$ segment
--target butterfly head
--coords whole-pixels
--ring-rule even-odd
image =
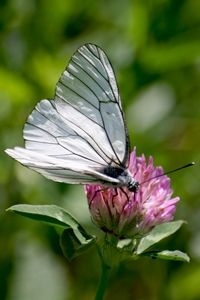
[[[135,181],[132,177],[131,181],[128,182],[127,187],[130,192],[134,192],[134,193],[138,191],[140,185],[139,182]]]

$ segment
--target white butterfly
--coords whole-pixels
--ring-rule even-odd
[[[46,177],[55,181],[75,184],[98,183],[108,186],[119,187],[125,186],[131,191],[136,191],[139,184],[132,176],[128,169],[129,159],[129,141],[123,115],[119,93],[114,73],[110,63],[105,53],[98,46],[91,44],[86,44],[79,48],[72,57],[69,64],[57,83],[54,100],[41,100],[36,106],[28,118],[24,128],[23,134],[25,141],[25,148],[17,147],[13,149],[7,149],[6,153],[24,165],[40,173]]]

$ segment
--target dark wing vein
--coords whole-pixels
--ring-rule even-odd
[[[114,154],[118,161],[118,164],[121,165],[121,162],[115,150],[106,129],[105,124],[101,111],[100,106],[101,108],[101,100],[99,100],[98,95],[97,95],[93,92],[96,98],[98,98],[99,102],[99,112],[98,110],[100,117],[101,115],[101,120],[103,124],[103,126],[102,126],[97,122],[96,122],[83,113],[78,109],[77,109],[69,102],[65,100],[67,99],[62,99],[65,101],[74,108],[80,113],[89,119],[93,122],[94,122],[98,125],[104,129],[106,136],[111,148],[112,149]],[[104,152],[103,147],[99,147],[101,146],[95,141],[97,140],[93,139],[90,135],[90,137],[93,141],[104,154],[110,159],[110,163],[114,162],[113,161],[113,159],[107,155],[105,151]],[[72,74],[74,77],[85,85],[88,86],[86,87],[92,91],[89,86],[85,83],[78,77],[76,76],[68,70],[68,72]],[[65,87],[69,88],[64,82],[60,81]],[[88,135],[88,133],[82,129],[87,135]],[[66,120],[70,122],[70,120],[68,119]],[[98,153],[100,156],[102,155],[98,152]],[[90,103],[89,101],[86,102]],[[110,100],[111,102],[113,101],[111,100]],[[116,160],[115,163],[117,163]],[[121,111],[120,108],[119,110]],[[115,103],[117,103],[116,101]],[[74,125],[76,125],[75,123]]]
[[[102,92],[106,94],[106,95],[112,103],[113,101],[110,97],[107,91],[103,89],[103,88],[98,81],[98,80],[91,76],[91,74],[85,69],[81,65],[77,64],[77,62],[72,59],[74,65],[75,65],[82,70],[82,72],[88,75],[102,91]],[[68,72],[69,72],[80,81],[84,84],[91,90],[91,88],[86,84],[88,83],[86,83],[78,77],[76,76],[72,70],[68,70]],[[99,96],[94,93],[96,97],[97,97],[100,102],[103,100],[99,99]],[[102,76],[102,75],[99,71],[98,73]],[[106,78],[102,77],[107,81],[108,82]],[[115,97],[114,98],[115,100]]]
[[[113,102],[117,105],[118,109],[118,113],[120,116],[122,124],[120,125],[124,126],[123,120],[124,121],[120,105],[120,100],[119,95],[116,99],[115,95],[107,69],[105,67],[104,63],[101,59],[101,57],[99,53],[100,49],[96,48],[98,52],[98,56],[93,52],[91,51],[90,46],[89,44],[87,49],[94,57],[100,61],[101,65],[101,69],[103,68],[105,75],[97,69],[95,65],[88,58],[88,57],[83,55],[82,50],[85,46],[84,46],[77,51],[73,56],[67,69],[68,72],[87,87],[87,88],[91,90],[91,88],[87,83],[87,79],[83,80],[80,79],[80,74],[76,71],[81,69],[91,80],[91,81],[96,83],[100,88],[102,92],[106,94],[108,99],[107,98],[104,102],[100,99],[98,94],[92,89],[94,96],[98,98],[100,107],[99,108],[101,107],[101,103],[108,103]],[[80,61],[80,57],[78,57],[77,53],[82,56],[81,59],[87,60],[87,61],[100,75],[107,83],[106,87],[111,91],[114,101],[111,99],[107,90],[104,90],[95,77],[95,73],[87,65],[85,69],[85,65]],[[102,114],[102,109],[100,109],[99,114],[100,114],[106,136],[112,150],[119,164],[122,165],[122,162],[119,157],[113,144],[109,134],[106,128],[106,126],[104,118]],[[126,157],[126,152],[125,150],[123,161],[123,163]],[[109,68],[110,68],[113,73],[113,71],[109,62]],[[125,137],[123,143],[126,144],[126,139]],[[126,135],[125,128],[124,129],[124,134],[126,138]],[[113,78],[115,81],[114,72],[113,74]],[[117,94],[118,96],[118,90],[116,85]],[[78,67],[78,69],[76,68],[75,70],[74,66]],[[79,75],[75,75],[76,72]],[[94,84],[90,82],[90,85]],[[73,67],[70,68],[71,64]]]
[[[53,135],[49,130],[48,132],[48,128],[46,129],[43,128],[28,121],[25,123],[28,124],[40,129],[52,136],[52,137],[56,139],[57,143],[51,143],[54,144],[58,144],[62,147],[69,151],[70,153],[79,157],[81,157],[89,161],[97,163],[96,162],[96,161],[90,158],[90,157],[75,153],[64,145],[59,142],[59,138],[63,138],[64,137],[67,141],[67,137],[62,135],[61,136],[57,136]],[[62,131],[66,132],[67,136],[72,136],[74,135],[70,134],[69,133],[65,128],[61,128],[60,125],[55,122],[51,119],[49,118],[41,111],[36,107],[35,110],[47,120],[51,122],[53,124],[59,129],[59,127]],[[79,136],[79,138],[83,139],[94,151],[96,153],[95,149],[93,147],[89,142],[89,141],[82,138],[73,128],[73,130],[76,134],[73,136]],[[103,156],[102,156],[100,152],[98,152],[99,156],[104,160],[106,165],[107,165],[107,160],[106,162]],[[53,109],[57,110],[56,109],[51,101],[49,101],[53,108]],[[70,123],[72,123],[72,121],[68,120],[66,120]],[[89,137],[89,134],[85,132],[85,135],[86,133]],[[99,147],[98,143],[97,146],[98,147]],[[105,152],[105,156],[107,156]],[[93,138],[91,137],[90,137],[91,139]],[[97,143],[95,141],[93,142]],[[51,155],[54,156],[56,155]],[[100,164],[99,161],[98,163]],[[74,125],[76,125],[75,123]],[[38,141],[37,142],[38,144]]]
[[[113,146],[112,142],[110,138],[110,136],[107,131],[106,126],[102,113],[101,106],[101,102],[100,104],[100,111],[101,117],[105,130],[107,138],[109,142],[112,147],[113,151],[114,152],[117,159],[118,159],[119,165],[122,165],[122,162],[121,162],[117,153],[114,147]],[[121,112],[121,110],[119,106],[119,103],[116,98],[114,94],[114,92],[110,83],[109,78],[109,74],[108,74],[106,69],[102,61],[102,65],[104,68],[105,73],[106,71],[107,76],[106,81],[108,82],[109,86],[111,89],[115,100],[116,100],[115,102],[117,105],[120,112]],[[99,55],[99,59],[100,59],[100,55],[98,47],[97,50]],[[118,98],[119,100],[119,97]]]
[[[76,127],[78,127],[79,130],[81,129],[84,133],[84,134],[88,136],[98,148],[101,151],[99,151],[93,147],[93,146],[89,141],[84,139],[96,153],[97,150],[99,156],[104,160],[107,165],[107,162],[102,155],[102,152],[109,160],[110,158],[107,154],[100,146],[97,142],[92,136],[93,135],[91,135],[82,128],[79,127],[76,123],[72,122],[72,120],[67,119],[65,120],[72,124]],[[79,134],[77,133],[79,132],[74,129],[73,130],[75,131],[76,135],[83,139],[83,137]],[[52,101],[51,103],[52,107],[54,107],[54,108],[58,113],[56,106],[55,107]],[[63,118],[65,119],[64,115]],[[88,159],[87,157],[84,158]]]
[[[106,80],[109,85],[110,90],[111,89],[113,97],[115,100],[115,102],[119,102],[119,99],[121,98],[116,99],[116,98],[113,88],[109,79],[109,76],[106,69],[105,68],[103,63],[100,58],[100,54],[98,57],[94,52],[93,53],[89,47],[88,49],[91,53],[93,55],[100,61],[107,76],[104,76],[104,74],[100,72],[100,70],[94,65],[92,65],[99,74]],[[90,61],[87,56],[84,56],[78,49],[78,51],[90,64]],[[98,51],[98,55],[99,53],[100,48],[96,47]],[[107,91],[105,91],[107,95],[110,98],[108,94],[107,93]],[[98,84],[97,80],[96,83]],[[109,100],[113,101],[112,99]],[[111,62],[110,65],[111,67]]]
[[[130,147],[129,137],[127,128],[125,120],[123,111],[121,107],[121,102],[120,98],[119,93],[118,94],[118,98],[115,97],[115,95],[112,84],[111,84],[109,75],[107,69],[104,67],[105,72],[106,72],[110,88],[112,89],[112,92],[116,100],[116,103],[121,114],[121,115],[123,122],[123,126],[125,134],[125,145],[126,143],[124,157],[121,163],[122,166],[124,166],[129,163],[129,159]],[[116,78],[114,71],[112,67],[112,65],[109,61],[108,57],[106,55],[106,58],[108,61],[111,67],[113,73],[114,79]],[[117,81],[115,80],[117,90],[118,93],[118,91]],[[99,54],[99,49],[97,46],[98,52]],[[99,60],[100,58],[100,53],[99,55]],[[104,65],[103,62],[101,63]],[[102,51],[101,48],[100,50]]]
[[[85,116],[93,122],[97,124],[101,127],[103,128],[103,126],[93,119],[86,115],[82,112],[74,105],[70,102],[64,97],[61,95],[59,95],[59,98],[66,102],[69,105],[79,112]],[[61,81],[59,81],[60,83],[61,84],[65,86],[66,88],[70,90],[75,94],[87,102],[97,110],[97,112],[99,112],[96,107],[85,98],[78,93],[74,90],[66,85],[66,84]]]
[[[103,128],[103,126],[89,116],[85,114],[81,111],[74,105],[63,96],[61,95],[57,96],[64,101],[69,105],[75,109],[77,111],[89,119],[96,124],[102,128]],[[99,111],[95,106],[91,103],[86,99],[74,90],[68,86],[63,82],[60,80],[59,79],[60,84],[62,84],[66,88],[70,90],[78,96],[84,100],[89,104],[93,106],[97,111],[98,113]]]

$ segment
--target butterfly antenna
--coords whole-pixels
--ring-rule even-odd
[[[163,176],[170,174],[183,169],[186,168],[190,167],[191,166],[195,165],[195,162],[192,162],[187,164],[172,170],[165,172],[162,174],[157,175],[147,180],[142,182],[143,183],[139,183],[142,184],[148,182],[153,179]]]

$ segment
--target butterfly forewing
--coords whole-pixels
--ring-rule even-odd
[[[119,164],[125,160],[125,156],[127,155],[126,134],[123,117],[121,109],[121,104],[113,71],[110,64],[103,51],[94,45],[86,45],[78,49],[78,50],[73,56],[67,68],[61,77],[57,85],[55,105],[60,114],[73,122],[77,122],[76,118],[81,121],[81,129],[84,131],[89,133],[88,141],[94,140],[97,144],[95,151],[99,151],[97,148],[100,148],[102,153],[105,153],[108,158],[107,162],[111,160]],[[64,109],[62,107],[66,107],[66,103],[72,108]]]

